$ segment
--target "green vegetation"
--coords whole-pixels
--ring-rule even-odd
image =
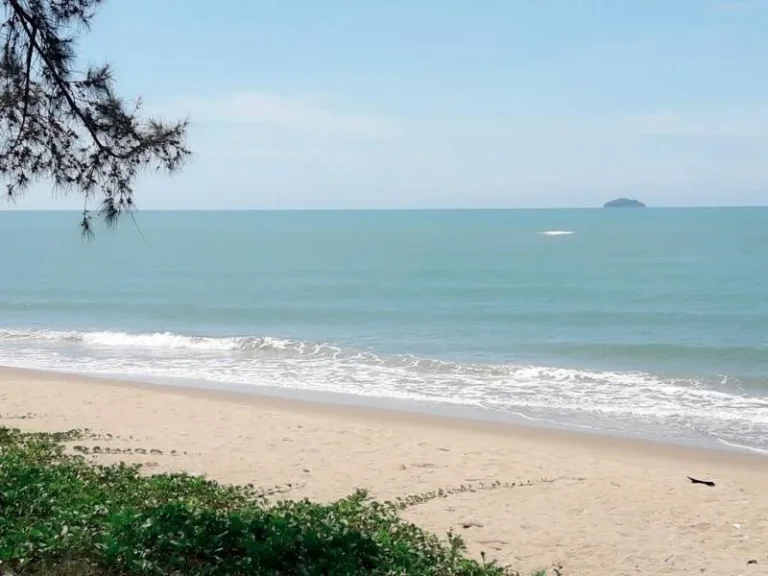
[[[200,576],[229,575],[369,575],[502,576],[514,573],[496,565],[465,558],[462,539],[450,534],[444,540],[400,519],[399,512],[405,507],[421,502],[430,496],[412,497],[393,503],[376,503],[360,492],[332,504],[318,504],[307,500],[270,503],[265,493],[251,486],[235,487],[184,474],[142,475],[138,466],[121,465],[105,466],[91,464],[80,454],[68,453],[64,444],[85,437],[78,431],[55,434],[31,433],[0,427],[0,574],[45,576],[168,575]]]

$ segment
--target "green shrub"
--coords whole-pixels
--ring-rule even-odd
[[[164,575],[204,576],[223,575],[369,575],[500,576],[512,573],[493,564],[479,563],[465,557],[462,540],[450,535],[446,542],[399,518],[397,505],[372,502],[363,491],[329,505],[304,500],[271,503],[254,487],[222,486],[212,481],[183,474],[142,475],[136,465],[95,466],[81,456],[66,453],[62,443],[82,437],[77,431],[60,434],[31,434],[0,427],[0,572],[45,576]]]

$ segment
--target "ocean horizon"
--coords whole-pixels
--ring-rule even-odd
[[[314,207],[302,209],[292,208],[167,208],[134,209],[134,215],[138,217],[142,214],[151,213],[175,213],[179,214],[190,213],[338,213],[372,212],[379,213],[404,212],[418,212],[422,213],[437,212],[543,212],[570,211],[606,211],[652,210],[673,211],[743,210],[759,210],[768,209],[768,204],[736,204],[732,205],[647,205],[643,208],[627,207],[606,208],[601,205],[569,206],[528,206],[506,207],[468,207],[464,206],[427,208],[423,207],[402,207],[398,208],[388,207]],[[56,214],[65,213],[78,215],[82,213],[82,209],[68,208],[28,208],[12,205],[0,206],[0,213],[40,213]],[[92,213],[95,217],[98,212],[94,209]]]
[[[768,453],[768,208],[664,208],[638,209],[513,209],[237,211],[141,211],[136,214],[142,237],[128,218],[113,230],[98,227],[93,242],[82,242],[75,211],[0,211],[0,240],[6,248],[0,256],[0,365],[160,382],[314,394],[340,394],[371,400],[406,402],[428,411],[437,406],[464,408],[551,426]]]

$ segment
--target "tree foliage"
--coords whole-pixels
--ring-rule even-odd
[[[115,224],[120,216],[134,208],[133,185],[138,174],[146,169],[177,171],[190,154],[185,142],[187,121],[169,123],[141,117],[141,101],[129,102],[117,95],[110,65],[91,66],[79,71],[75,41],[83,31],[87,31],[95,14],[105,0],[0,0],[0,166],[0,176],[4,182],[6,197],[13,199],[24,192],[32,183],[42,180],[52,181],[56,190],[79,193],[83,196],[84,206],[81,224],[84,235],[92,235],[90,206],[95,205],[108,224]]]

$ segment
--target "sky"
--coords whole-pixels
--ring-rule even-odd
[[[138,209],[297,209],[589,207],[619,196],[637,197],[653,206],[768,205],[768,0],[248,0],[110,0],[79,45],[87,61],[113,63],[120,92],[128,98],[142,96],[150,113],[173,119],[189,116],[193,161],[177,176],[151,175],[136,183]],[[46,184],[31,189],[16,207],[31,209],[80,208],[80,200],[52,198]]]

